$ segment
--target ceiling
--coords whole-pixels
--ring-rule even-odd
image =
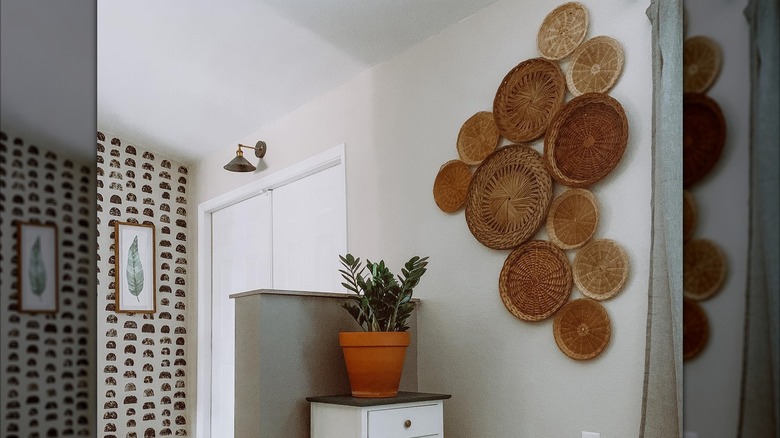
[[[2,74],[0,78],[2,105],[0,116],[2,127],[32,143],[67,152],[78,158],[95,159],[95,126],[107,133],[188,163],[222,148],[228,157],[236,140],[254,132],[375,65],[394,56],[497,0],[232,0],[217,2],[210,0],[68,0],[2,0]]]

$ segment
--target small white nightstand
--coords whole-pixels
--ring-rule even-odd
[[[335,396],[307,397],[307,401],[311,402],[311,438],[402,438],[443,437],[443,400],[450,399],[451,395],[407,392],[400,392],[396,398],[355,398],[347,395]]]

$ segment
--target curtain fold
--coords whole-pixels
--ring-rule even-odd
[[[643,438],[682,437],[682,195],[682,4],[680,0],[653,0],[646,11],[652,25],[653,63],[653,119],[652,208],[651,255],[646,336],[645,368],[641,418],[639,436]]]
[[[778,196],[780,156],[779,100],[780,64],[778,50],[780,11],[777,0],[752,0],[744,13],[750,23],[751,77],[750,178],[750,223],[746,315],[739,431],[739,437],[776,437],[780,431],[779,374],[780,286],[778,271],[780,264],[780,200]]]

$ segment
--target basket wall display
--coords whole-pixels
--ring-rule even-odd
[[[605,239],[599,239],[591,242],[577,252],[573,265],[573,275],[576,286],[584,295],[595,300],[605,300],[613,297],[622,290],[627,280],[629,272],[629,264],[628,257],[624,249],[613,240]]]
[[[715,81],[720,71],[722,58],[720,48],[716,42],[709,38],[704,36],[695,36],[686,39],[683,46],[683,92],[705,93]]]
[[[588,30],[589,20],[588,12],[583,5],[577,2],[571,2],[560,5],[547,14],[540,27],[537,37],[537,47],[543,57],[552,60],[559,60],[569,55],[582,43]]]
[[[470,168],[467,164],[459,160],[451,160],[444,164],[440,169],[435,179],[433,189],[434,200],[441,210],[449,213],[457,211],[464,205],[472,175]]]
[[[612,88],[622,73],[624,58],[623,50],[619,42],[609,36],[598,36],[588,40],[577,49],[572,56],[569,68],[566,74],[566,78],[569,91],[575,96],[591,92],[605,93]]]
[[[476,170],[468,190],[465,213],[468,227],[477,240],[487,247],[495,249],[510,249],[518,246],[530,238],[540,226],[546,216],[552,194],[552,181],[545,168],[540,154],[528,146],[518,145],[510,145],[499,149],[488,157]]]
[[[608,344],[611,336],[611,323],[605,308],[597,302],[586,298],[582,298],[567,303],[556,315],[553,322],[553,332],[556,343],[561,351],[572,359],[579,360],[586,360],[594,358],[601,354]]]
[[[502,136],[516,143],[528,142],[539,138],[544,134],[552,118],[562,105],[566,90],[565,79],[557,63],[540,58],[534,58],[522,62],[512,69],[505,77],[499,86],[494,99],[493,112],[496,123]]]
[[[595,233],[599,220],[599,212],[596,200],[590,191],[583,189],[569,189],[553,200],[548,213],[546,226],[550,241],[563,249],[571,249],[578,248],[586,243]]]
[[[683,251],[683,289],[685,297],[698,301],[706,300],[716,294],[724,282],[726,273],[726,260],[720,248],[711,241],[706,239],[694,239],[684,244]]]
[[[709,338],[709,324],[707,316],[702,307],[696,302],[687,298],[683,298],[683,360],[689,360],[697,356],[703,350],[707,343]]]
[[[685,93],[683,97],[683,183],[684,187],[689,187],[704,178],[713,168],[720,159],[726,141],[726,124],[720,107],[714,100],[702,94],[692,93]]]
[[[544,143],[545,162],[552,177],[563,185],[580,188],[590,186],[607,176],[617,165],[623,156],[628,140],[628,123],[624,110],[618,101],[604,93],[587,93],[572,99],[560,110],[550,125]]]
[[[492,112],[480,111],[473,115],[464,123],[459,132],[457,140],[457,151],[462,161],[470,165],[476,165],[480,163],[491,153],[497,148],[500,138],[500,134],[497,127]]]
[[[505,261],[499,277],[499,290],[501,298],[508,310],[519,319],[530,321],[539,321],[549,317],[568,301],[572,287],[572,278],[571,269],[568,259],[563,251],[547,241],[533,240],[523,245],[511,252]]]
[[[683,231],[683,242],[687,242],[692,236],[695,230],[697,221],[697,208],[692,194],[688,190],[683,190],[683,213],[682,217]]]

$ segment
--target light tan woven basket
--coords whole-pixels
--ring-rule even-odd
[[[544,58],[555,60],[560,60],[572,53],[583,41],[588,30],[589,20],[588,12],[583,5],[577,2],[571,2],[560,5],[547,14],[540,27],[537,37],[537,48]]]
[[[493,112],[495,120],[501,135],[513,142],[519,143],[532,141],[543,135],[553,117],[558,111],[563,103],[566,89],[565,79],[557,63],[540,58],[534,58],[522,62],[515,67],[507,74],[498,88],[494,99]]]
[[[684,93],[683,99],[683,187],[689,187],[698,182],[710,173],[720,159],[726,140],[726,123],[720,107],[714,100],[703,94],[693,93]]]
[[[464,123],[459,132],[457,140],[457,151],[462,161],[470,165],[476,165],[480,163],[491,153],[497,148],[500,138],[500,134],[497,127],[492,112],[482,111],[473,115]]]
[[[683,241],[686,242],[692,237],[696,227],[697,219],[697,209],[693,195],[688,190],[683,190],[683,214],[682,218],[683,232]]]
[[[472,175],[471,171],[468,165],[459,160],[452,160],[442,165],[435,179],[433,189],[434,200],[442,211],[450,213],[458,210],[464,205]]]
[[[684,244],[683,250],[683,282],[684,296],[697,301],[709,299],[717,293],[725,280],[726,270],[726,260],[720,248],[710,240],[704,239],[694,239]]]
[[[611,336],[611,322],[605,308],[601,304],[586,298],[570,301],[556,314],[553,324],[553,332],[556,343],[561,351],[572,359],[579,360],[586,360],[594,358],[601,354],[608,344]]]
[[[704,36],[694,36],[685,40],[683,50],[683,92],[689,92],[704,93],[710,88],[715,81],[720,71],[722,58],[720,48],[716,42],[709,38]]]
[[[587,93],[572,99],[558,113],[548,129],[544,144],[545,161],[552,177],[563,185],[580,188],[590,186],[607,176],[617,165],[623,156],[628,140],[628,123],[624,110],[618,101],[603,93]]]
[[[590,191],[583,189],[569,189],[556,198],[551,204],[547,218],[547,230],[550,241],[563,249],[573,249],[584,245],[594,234],[599,221],[599,212],[596,200]]]
[[[619,42],[609,36],[597,36],[590,39],[580,46],[573,54],[569,68],[566,74],[567,83],[569,91],[575,96],[591,92],[605,93],[612,88],[622,73],[624,58],[623,50]]]
[[[707,343],[709,338],[709,325],[708,318],[703,308],[696,302],[687,298],[683,298],[683,360],[689,360],[697,356],[703,350]]]
[[[477,240],[487,247],[495,249],[508,249],[516,247],[530,238],[540,226],[547,214],[552,194],[552,182],[539,153],[529,147],[521,145],[511,145],[499,149],[488,157],[476,170],[468,191],[465,214],[468,227]]]
[[[569,298],[572,287],[571,267],[564,252],[547,241],[533,240],[521,246],[508,255],[505,261],[499,277],[499,290],[501,298],[507,309],[518,318],[528,321],[539,321],[547,318],[557,311]]]
[[[624,249],[614,241],[609,239],[599,239],[591,242],[577,252],[573,265],[573,271],[574,281],[578,289],[586,296],[599,301],[611,298],[621,291],[627,280],[629,272],[629,264],[628,257]]]

